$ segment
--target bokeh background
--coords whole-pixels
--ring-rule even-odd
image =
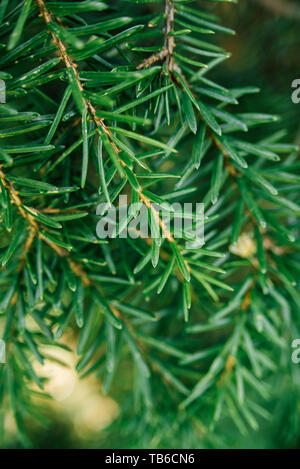
[[[227,4],[207,2],[207,8],[218,14],[223,24],[236,30],[236,36],[217,35],[220,45],[232,53],[231,58],[214,72],[216,79],[228,87],[254,85],[261,88],[261,96],[253,95],[243,101],[245,112],[252,110],[281,115],[282,119],[277,125],[281,129],[283,122],[287,132],[287,141],[300,141],[300,105],[293,104],[291,100],[291,83],[296,78],[300,78],[300,0],[240,0],[238,4]],[[125,419],[119,415],[119,403],[126,401],[126,382],[131,370],[122,370],[109,397],[101,395],[101,379],[96,377],[83,379],[78,378],[75,371],[76,357],[75,353],[58,350],[56,356],[52,348],[49,354],[55,355],[56,361],[49,361],[44,368],[39,370],[42,376],[50,376],[46,390],[54,399],[36,396],[44,410],[45,422],[40,422],[44,431],[33,420],[30,427],[31,439],[35,448],[133,448],[138,446],[134,428],[128,430]],[[271,423],[263,423],[259,430],[242,437],[238,433],[232,433],[230,446],[236,448],[276,448],[299,447],[300,443],[299,424],[298,419],[293,420],[293,410],[299,408],[300,389],[292,389],[283,382],[275,383],[277,391],[276,402],[270,403],[275,414]],[[13,419],[8,416],[2,445],[7,448],[14,448],[18,447]],[[165,447],[182,447],[189,440],[181,438],[187,429],[182,429],[177,434],[176,441],[172,432],[166,436]],[[76,337],[71,335],[63,340],[71,349],[75,349]],[[199,437],[195,447],[208,446],[201,439],[201,429],[199,429]],[[155,448],[155,437],[150,436],[151,445]],[[189,445],[194,448],[195,440],[191,440]],[[217,441],[212,446],[219,446]]]

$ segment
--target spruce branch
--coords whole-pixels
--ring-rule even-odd
[[[212,32],[232,35],[234,31],[224,26],[198,2],[196,9],[187,2],[160,1],[161,11],[147,2],[57,2],[38,0],[32,5],[15,1],[11,6],[0,0],[0,42],[10,44],[0,57],[0,78],[6,80],[7,102],[1,109],[0,188],[1,247],[0,312],[1,336],[8,344],[8,363],[0,368],[0,398],[13,412],[24,447],[27,443],[26,417],[34,405],[33,383],[42,389],[44,382],[35,371],[35,362],[45,363],[44,346],[60,346],[65,329],[71,328],[78,357],[77,370],[83,377],[93,372],[100,377],[105,394],[111,391],[120,399],[121,413],[113,428],[138,428],[135,437],[147,447],[147,435],[163,446],[175,422],[187,429],[192,440],[219,438],[223,427],[220,421],[233,422],[240,432],[258,428],[257,418],[269,416],[266,410],[273,398],[268,380],[280,375],[276,367],[286,355],[287,343],[297,327],[299,264],[298,148],[281,142],[284,133],[272,131],[267,135],[261,125],[276,122],[278,117],[235,107],[244,95],[257,93],[257,87],[242,87],[229,89],[213,80],[213,69],[230,56],[213,39]],[[124,227],[129,228],[133,217],[128,214],[116,224],[117,236],[106,242],[95,237],[96,209],[99,203],[111,208],[120,194],[146,206],[150,224],[159,234],[159,239],[140,239],[140,230],[135,226],[136,239],[119,237]],[[169,228],[157,207],[168,201],[204,203],[206,245],[192,249],[183,244],[192,235],[186,228],[178,241],[175,228]],[[190,213],[193,228],[198,214]],[[36,33],[37,20],[41,32]]]
[[[27,254],[31,247],[36,235],[45,242],[61,257],[67,257],[67,259],[73,272],[82,279],[83,283],[87,286],[91,284],[90,280],[84,272],[79,264],[71,259],[68,251],[60,247],[54,243],[42,234],[39,229],[39,226],[35,219],[31,214],[24,210],[22,201],[19,196],[18,192],[14,187],[13,183],[7,181],[2,167],[0,165],[0,175],[2,186],[8,190],[11,201],[17,208],[21,215],[28,223],[29,227],[29,231],[24,248],[24,252],[22,260],[20,264],[19,269],[21,271],[25,263],[25,255]]]
[[[174,3],[170,0],[165,0],[165,8],[164,15],[165,21],[164,40],[164,44],[162,50],[152,55],[148,58],[143,61],[137,68],[139,70],[144,68],[148,68],[158,61],[165,60],[167,70],[171,73],[174,66],[173,53],[175,46],[175,40],[173,35],[174,29],[174,16],[175,10]]]
[[[173,0],[165,0],[165,7],[164,16],[165,20],[164,37],[164,42],[163,47],[160,51],[153,54],[136,67],[138,71],[144,68],[147,68],[159,61],[163,62],[170,76],[172,75],[174,69],[182,78],[185,82],[185,78],[178,64],[174,60],[174,50],[176,46],[175,41],[174,30],[174,26],[175,6]]]
[[[71,57],[67,54],[67,49],[63,42],[56,34],[51,31],[49,31],[52,37],[53,42],[57,48],[60,54],[61,59],[64,63],[67,69],[71,69],[73,73],[79,90],[83,93],[83,87],[78,74],[78,66]],[[100,125],[104,132],[110,137],[110,132],[104,123],[102,119],[99,119],[96,115],[96,110],[89,100],[84,100],[91,117],[95,123],[98,128]],[[49,11],[48,11],[44,0],[35,0],[38,7],[40,11],[40,15],[42,16],[46,24],[49,25],[53,21],[57,21]],[[119,151],[115,146],[113,142],[111,143],[116,153]]]
[[[166,23],[165,46],[168,68],[171,70],[173,66],[173,59],[172,55],[175,44],[173,38],[168,35],[172,31],[174,18],[174,6],[171,1],[166,0],[166,15],[167,19]],[[73,73],[76,78],[77,85],[81,92],[83,92],[83,87],[80,80],[78,72],[78,66],[67,53],[66,47],[62,41],[54,33],[50,31],[52,38],[60,53],[62,59],[66,67],[72,69]],[[105,133],[110,139],[110,143],[114,152],[115,152],[117,157],[119,152],[121,151],[115,143],[111,139],[111,132],[104,122],[104,119],[99,119],[96,114],[96,110],[93,106],[90,101],[85,99],[85,103],[91,117],[95,123],[96,127],[101,127]],[[175,241],[171,234],[166,231],[166,228],[159,216],[158,213],[150,202],[148,198],[144,196],[141,187],[139,193],[142,200],[148,208],[150,207],[156,219],[158,220],[164,234],[170,243]],[[51,14],[47,9],[44,0],[36,0],[37,5],[44,20],[47,25],[54,19]],[[125,168],[126,164],[123,160],[119,159],[120,163]]]

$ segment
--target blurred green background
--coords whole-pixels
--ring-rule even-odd
[[[232,57],[215,70],[215,76],[224,86],[231,87],[254,85],[261,88],[261,95],[253,95],[243,102],[245,111],[250,110],[281,115],[282,119],[277,125],[281,129],[283,122],[288,134],[287,141],[300,141],[300,105],[293,104],[291,100],[291,83],[296,78],[300,78],[299,60],[300,46],[300,0],[242,0],[237,4],[215,4],[207,2],[207,8],[218,14],[223,24],[236,30],[237,36],[218,35],[219,44],[232,53]],[[69,363],[70,369],[66,369],[52,363],[47,364],[45,370],[39,370],[42,374],[51,376],[48,391],[57,398],[52,401],[40,397],[40,404],[44,407],[45,421],[45,430],[30,424],[31,439],[35,448],[135,448],[143,446],[156,448],[155,434],[140,434],[144,431],[136,426],[128,428],[125,416],[132,414],[132,409],[126,407],[126,382],[131,371],[124,369],[116,382],[123,383],[118,390],[116,384],[110,397],[101,396],[101,384],[95,379],[78,380],[74,371],[75,356],[68,354],[61,358]],[[269,424],[263,421],[259,430],[242,438],[234,428],[224,425],[224,433],[228,435],[226,442],[227,447],[240,448],[275,448],[298,447],[300,443],[299,424],[295,411],[299,406],[299,387],[291,388],[290,381],[283,376],[281,382],[271,383],[277,388],[277,401],[270,404],[270,408],[275,409],[274,418]],[[221,447],[223,442],[204,440],[201,436],[201,429],[192,432],[182,424],[176,429],[176,412],[173,416],[164,416],[175,424],[173,430],[165,436],[165,441],[159,443],[159,447],[182,448]],[[18,448],[13,420],[7,419],[4,447]],[[75,340],[71,337],[66,341],[74,349]],[[119,402],[126,411],[119,416]]]

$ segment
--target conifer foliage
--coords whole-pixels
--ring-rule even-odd
[[[283,132],[271,129],[278,117],[258,111],[243,113],[243,97],[260,91],[252,85],[231,89],[215,81],[214,69],[231,56],[218,45],[218,35],[234,35],[209,9],[214,0],[122,0],[106,1],[0,0],[0,79],[5,81],[6,103],[0,104],[0,264],[0,338],[6,343],[6,363],[0,365],[0,434],[4,431],[7,412],[14,416],[22,446],[30,446],[30,421],[35,418],[40,426],[45,424],[38,399],[48,378],[36,372],[36,363],[44,364],[46,346],[67,348],[64,336],[76,336],[77,370],[81,377],[94,373],[99,379],[99,391],[116,397],[121,411],[112,431],[131,435],[132,446],[199,446],[205,444],[226,446],[223,422],[242,433],[258,429],[261,420],[270,419],[276,380],[284,375],[292,387],[297,369],[291,362],[291,340],[297,337],[300,296],[296,286],[299,281],[299,165],[297,147],[282,140]],[[96,212],[98,204],[115,205],[124,193],[132,203],[142,202],[148,208],[150,225],[159,237],[146,239],[117,236],[138,214],[130,213],[120,221],[115,238],[103,241],[96,236],[96,224],[103,214]],[[204,203],[205,212],[205,246],[190,247],[188,230],[179,239],[172,230],[168,232],[157,206],[167,202]],[[197,213],[190,215],[196,223]]]

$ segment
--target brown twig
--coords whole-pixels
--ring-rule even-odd
[[[174,18],[175,8],[173,2],[170,0],[165,0],[165,23],[164,44],[162,50],[153,54],[142,62],[137,68],[138,70],[149,67],[158,61],[165,61],[168,70],[171,74],[174,67],[173,51],[176,45],[174,37],[172,34],[174,30]]]
[[[170,0],[165,0],[165,6],[166,24],[164,44],[164,49],[167,51],[166,60],[167,69],[172,72],[174,65],[174,60],[173,53],[175,46],[175,40],[172,34],[174,31],[174,18],[175,8],[173,2]]]
[[[6,177],[3,171],[2,167],[4,166],[0,165],[0,177],[3,187],[8,190],[10,197],[12,205],[13,204],[17,206],[18,210],[24,219],[26,219],[33,230],[37,230],[37,224],[33,216],[32,216],[28,213],[22,208],[22,202],[17,191],[12,183],[6,180]]]
[[[83,87],[80,80],[78,72],[78,66],[70,56],[68,55],[66,47],[60,38],[58,38],[52,31],[51,33],[52,39],[59,51],[61,58],[65,64],[66,67],[72,69],[76,78],[79,89],[83,92]],[[96,110],[89,100],[85,99],[87,108],[91,116],[97,127],[101,127],[109,138],[111,135],[111,131],[105,124],[104,119],[99,119],[96,114]],[[44,0],[35,0],[40,12],[40,13],[47,25],[56,20],[53,16],[47,9]],[[169,32],[173,29],[174,15],[174,8],[173,4],[170,0],[166,0],[167,24],[167,31]],[[166,34],[165,46],[169,54],[172,54],[175,45],[173,39]],[[170,234],[166,229],[159,217],[159,222],[165,236],[170,240],[174,241]],[[120,150],[111,139],[110,141],[113,149],[118,156]],[[148,200],[140,190],[140,196],[143,201]],[[172,60],[171,55],[168,59],[168,62],[171,66]],[[126,166],[126,164],[120,159],[121,166]],[[152,211],[154,210],[157,213],[151,203],[150,203]]]
[[[0,177],[2,185],[8,192],[10,197],[11,203],[15,205],[21,215],[28,223],[28,228],[29,232],[24,246],[23,253],[19,267],[19,271],[21,271],[25,263],[25,256],[29,251],[36,237],[37,236],[44,241],[61,257],[66,257],[68,261],[73,272],[79,277],[81,277],[83,283],[87,286],[91,284],[90,280],[81,268],[81,266],[70,258],[68,251],[60,247],[51,241],[46,237],[39,231],[39,225],[33,216],[24,210],[22,206],[22,201],[18,193],[13,184],[7,180],[3,171],[2,166],[0,166]]]
[[[52,37],[53,42],[56,46],[59,52],[60,56],[64,63],[67,69],[72,69],[77,82],[78,87],[82,93],[83,91],[83,86],[80,80],[78,72],[78,65],[74,61],[71,56],[68,55],[66,47],[61,39],[55,35],[52,31],[49,31]],[[98,118],[96,114],[96,110],[89,100],[85,99],[86,106],[89,113],[92,119],[95,123],[97,127],[101,127],[108,137],[110,137],[111,133],[109,129],[105,124],[103,119]],[[52,22],[57,21],[52,14],[47,8],[44,0],[35,0],[40,13],[44,20],[47,25]],[[114,142],[110,142],[117,154],[119,151]]]
[[[227,152],[223,147],[222,145],[212,132],[210,130],[210,137],[211,139],[219,150],[221,151],[224,157],[225,166],[228,170],[231,176],[235,178],[236,176],[237,178],[238,174],[235,168],[231,163],[229,160],[229,156]]]

